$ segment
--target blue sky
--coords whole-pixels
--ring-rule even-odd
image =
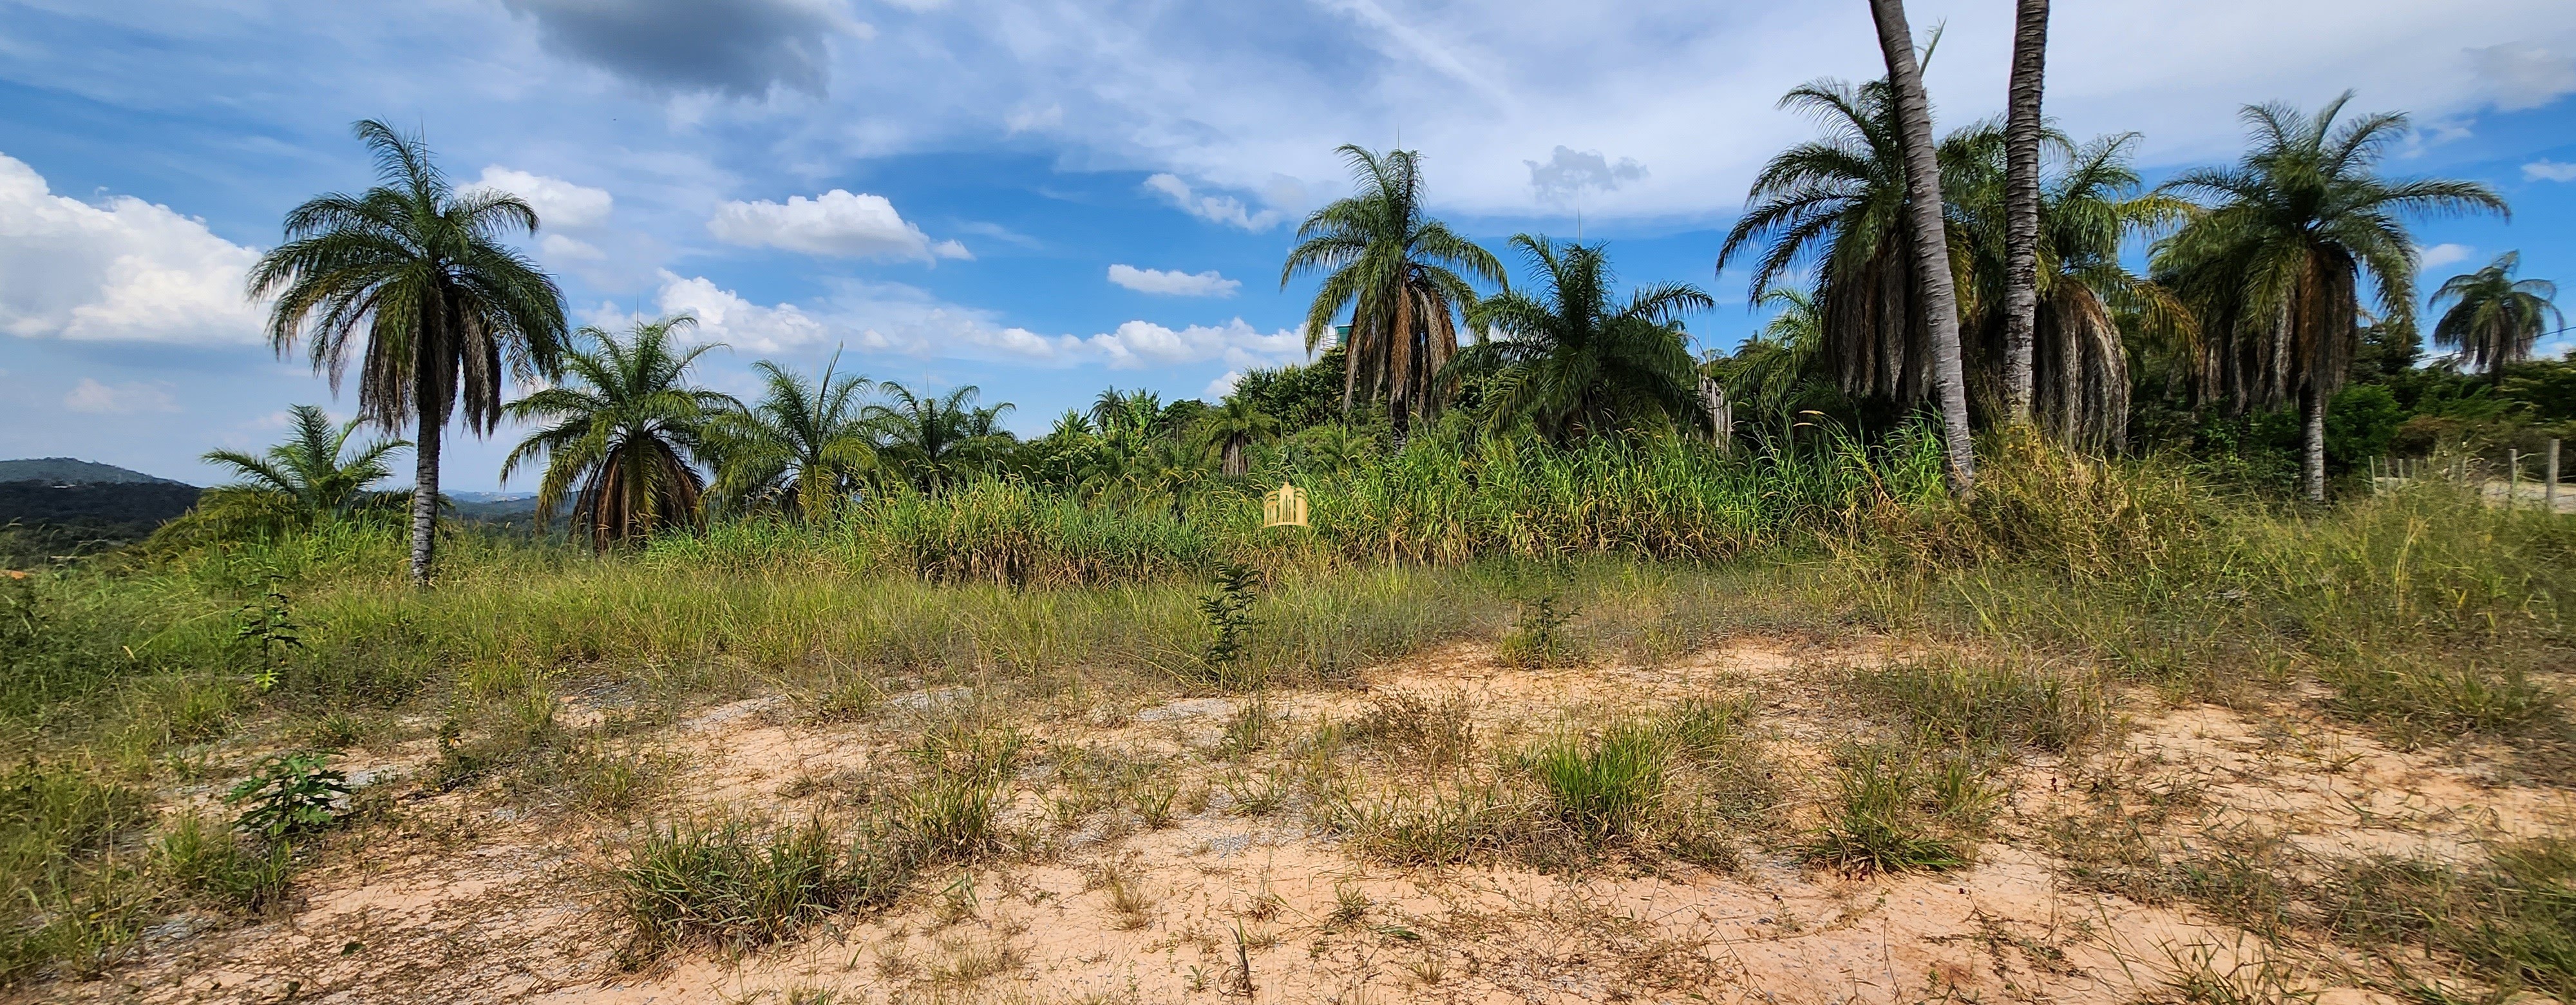
[[[1110,384],[1197,397],[1240,369],[1302,358],[1303,283],[1279,289],[1278,266],[1297,218],[1349,188],[1332,148],[1345,142],[1420,149],[1437,211],[1490,247],[1523,230],[1608,239],[1623,278],[1701,282],[1722,306],[1690,322],[1703,347],[1730,347],[1757,326],[1737,275],[1712,275],[1715,252],[1760,161],[1813,129],[1774,102],[1806,79],[1875,77],[1878,55],[1862,1],[1579,4],[1373,0],[1199,4],[1009,0],[428,0],[402,4],[0,0],[0,457],[74,455],[205,484],[200,452],[272,441],[291,402],[354,409],[304,366],[269,353],[239,279],[297,201],[371,180],[348,123],[371,116],[423,131],[454,179],[523,193],[548,221],[529,251],[560,278],[581,321],[692,309],[729,349],[706,357],[705,382],[742,392],[754,359],[817,369],[838,350],[845,368],[918,386],[978,385],[1031,431]],[[2484,179],[2509,197],[2515,218],[2425,221],[2426,285],[2519,248],[2526,276],[2576,279],[2576,9],[2562,0],[2168,0],[2059,4],[2051,54],[2048,112],[2076,136],[2135,130],[2148,177],[2235,156],[2242,103],[2280,99],[2310,107],[2350,87],[2360,109],[2409,111],[2419,130],[2388,170]],[[2002,102],[2010,2],[1916,2],[1915,23],[1945,27],[1929,82],[1945,125],[1997,113]],[[487,441],[450,440],[447,485],[492,490],[510,430]]]

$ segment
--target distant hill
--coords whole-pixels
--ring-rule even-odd
[[[32,459],[0,460],[0,482],[37,481],[59,484],[146,484],[181,485],[185,483],[153,476],[111,465],[63,457]]]

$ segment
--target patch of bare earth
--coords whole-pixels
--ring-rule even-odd
[[[2011,793],[1974,865],[1951,872],[1854,876],[1802,866],[1798,849],[1818,819],[1830,751],[1886,711],[1852,707],[1835,671],[1905,655],[1886,642],[1746,638],[1663,666],[1502,667],[1481,644],[1440,649],[1364,674],[1360,686],[1270,693],[1285,738],[1360,719],[1393,694],[1462,704],[1483,760],[1552,734],[1717,691],[1749,693],[1783,796],[1762,824],[1732,835],[1741,864],[1727,871],[1623,859],[1550,873],[1502,857],[1436,868],[1372,863],[1307,806],[1256,807],[1243,788],[1296,755],[1279,739],[1265,758],[1225,749],[1243,697],[1013,701],[956,689],[898,696],[858,723],[812,725],[783,697],[720,706],[652,736],[677,767],[646,810],[607,819],[490,786],[419,792],[313,855],[291,908],[263,920],[187,919],[160,927],[102,979],[23,989],[16,1000],[176,1002],[1189,1001],[1289,1001],[1894,1003],[1930,1000],[2121,1003],[2159,997],[2177,967],[2273,961],[2332,1003],[2385,998],[2360,988],[2386,965],[2320,940],[2261,938],[2138,875],[2232,835],[2265,834],[2315,862],[2373,854],[2473,863],[2494,839],[2564,833],[2576,808],[2566,792],[2508,785],[2482,775],[2473,751],[2399,752],[2291,707],[2259,715],[2125,698],[2128,727],[2102,749],[2061,760],[2025,754],[2002,772]],[[920,876],[892,909],[831,917],[788,942],[748,954],[674,953],[629,970],[619,951],[627,935],[601,881],[628,839],[651,822],[726,814],[841,821],[879,797],[926,726],[962,715],[1012,723],[1029,740],[1004,818],[1021,851]],[[1167,821],[1075,801],[1067,781],[1077,750],[1086,764],[1123,764],[1176,792]],[[1340,754],[1365,799],[1403,794],[1430,776],[1367,754]],[[2094,861],[2088,840],[2117,827],[2138,847]],[[421,764],[416,748],[378,757],[391,767]]]

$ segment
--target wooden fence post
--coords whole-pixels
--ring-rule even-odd
[[[2506,508],[2511,509],[2518,505],[2519,468],[2520,458],[2518,449],[2508,448],[2508,488]]]
[[[2546,464],[2546,482],[2544,490],[2545,507],[2552,515],[2557,512],[2556,498],[2560,471],[2560,458],[2561,444],[2559,439],[2553,437],[2549,442]]]

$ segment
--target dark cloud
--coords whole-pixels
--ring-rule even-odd
[[[829,36],[865,30],[827,5],[828,0],[503,0],[514,11],[534,16],[546,47],[647,85],[674,91],[713,91],[743,97],[760,97],[777,85],[822,96],[829,85]]]

